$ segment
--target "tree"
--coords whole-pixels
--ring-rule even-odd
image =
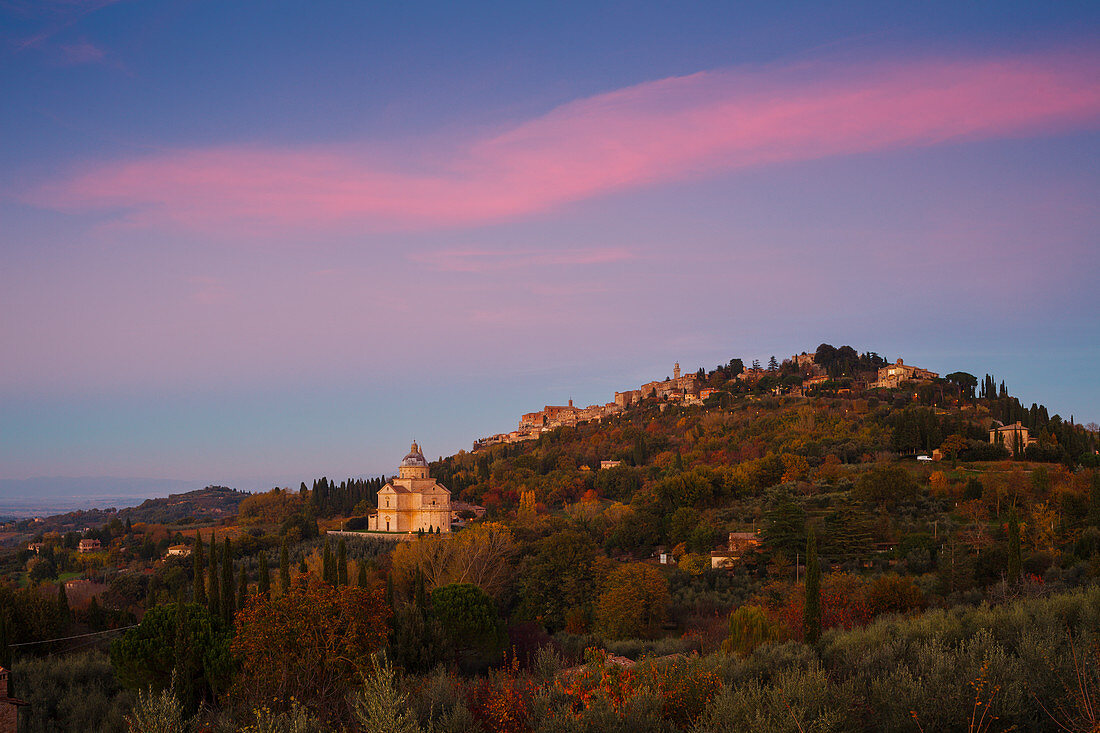
[[[193,552],[193,589],[192,596],[193,602],[204,605],[207,605],[207,600],[203,575],[204,570],[203,543],[200,532],[197,532]]]
[[[401,543],[393,552],[391,574],[398,589],[406,594],[412,593],[412,585],[417,573],[422,573],[429,590],[453,583],[473,583],[496,598],[508,589],[513,571],[512,561],[516,548],[511,530],[501,523],[478,523],[454,535],[426,537],[418,541]]]
[[[326,534],[326,536],[323,548],[322,563],[322,577],[323,581],[332,585],[336,585],[336,576],[334,568],[333,558],[329,540]]]
[[[214,616],[221,616],[221,610],[219,586],[219,579],[217,571],[217,566],[218,550],[216,541],[215,532],[212,531],[210,539],[209,550],[209,557],[207,585],[208,609]]]
[[[497,657],[503,649],[506,640],[496,606],[491,597],[476,585],[464,583],[443,586],[431,592],[431,610],[446,634],[446,646],[461,669],[472,672],[480,670]]]
[[[765,514],[766,524],[759,534],[762,548],[769,557],[781,553],[789,559],[794,559],[803,548],[806,538],[805,530],[806,514],[802,508],[788,497],[781,500],[775,508]]]
[[[917,495],[919,490],[917,483],[905,468],[897,465],[875,466],[858,478],[852,493],[857,499],[882,506],[893,505],[914,499]]]
[[[171,687],[174,671],[180,688],[192,691],[193,699],[186,702],[190,708],[199,700],[211,701],[224,690],[232,674],[233,662],[230,653],[230,635],[221,620],[197,603],[160,605],[147,611],[138,627],[130,630],[110,645],[111,660],[120,683],[131,689],[151,688],[156,692]]]
[[[779,365],[776,358],[773,354],[769,360],[767,369],[771,372],[775,372],[778,371]]]
[[[244,608],[248,595],[248,580],[247,571],[245,566],[242,562],[238,585],[237,602],[236,607],[239,609]]]
[[[284,592],[290,587],[289,560],[288,541],[284,538],[282,542],[280,553],[280,591]]]
[[[371,663],[371,655],[385,643],[390,612],[381,591],[369,591],[352,587],[335,587],[307,575],[297,579],[283,594],[269,599],[255,593],[239,615],[232,648],[241,668],[232,692],[236,698],[255,703],[287,705],[292,696],[315,713],[329,720],[348,715],[347,694]]]
[[[805,588],[806,598],[804,607],[803,624],[803,635],[806,642],[810,644],[816,643],[820,637],[822,620],[821,589],[821,573],[817,549],[816,536],[814,530],[810,527],[807,536],[807,545],[806,549],[807,565]]]
[[[944,440],[940,447],[941,451],[949,455],[953,462],[957,461],[958,453],[968,448],[968,440],[962,435],[957,433],[949,436]]]
[[[572,530],[555,533],[539,542],[537,552],[525,559],[518,576],[518,588],[521,600],[520,614],[541,623],[551,632],[565,628],[567,615],[574,612],[581,620],[591,616],[592,604],[600,583],[601,573],[597,547],[588,534]]]
[[[759,605],[740,606],[729,615],[729,634],[722,647],[725,652],[745,656],[749,655],[758,645],[779,640],[779,627],[771,621]]]
[[[261,552],[259,558],[258,583],[258,592],[267,597],[270,592],[270,577],[266,554],[267,553]],[[241,605],[243,608],[243,599]]]
[[[617,639],[655,636],[664,620],[669,594],[667,581],[659,569],[648,565],[632,563],[619,566],[608,576],[605,589],[599,597],[596,607],[596,630],[607,638]]]
[[[366,560],[361,559],[357,561],[357,587],[362,588],[367,588],[369,585],[369,580]]]
[[[375,655],[372,665],[372,671],[365,676],[362,688],[354,698],[354,713],[361,730],[365,733],[419,733],[421,729],[408,709],[407,700],[407,693],[401,691],[395,681],[395,672],[384,654]]]
[[[338,545],[336,565],[337,577],[337,584],[343,586],[349,585],[348,578],[347,553],[347,548],[345,539],[341,538]]]
[[[236,596],[234,584],[231,540],[227,537],[224,542],[223,549],[222,574],[222,581],[220,593],[220,609],[227,626],[231,626],[236,612]]]
[[[63,627],[67,627],[71,621],[71,613],[66,591],[64,583],[58,583],[58,596],[57,603],[58,615],[62,623]]]

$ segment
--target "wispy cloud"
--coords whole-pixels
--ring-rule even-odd
[[[292,149],[230,146],[171,151],[145,158],[99,164],[33,191],[26,199],[45,207],[74,211],[111,210],[130,223],[269,231],[280,228],[421,229],[478,224],[541,212],[563,204],[626,189],[770,165],[971,140],[1051,133],[1096,126],[1100,117],[1100,53],[1084,52],[982,59],[927,59],[903,62],[869,61],[855,66],[820,63],[713,71],[655,81],[566,104],[544,115],[434,155],[431,166],[412,154],[406,162],[384,160],[362,144]],[[488,252],[435,256],[439,267],[508,267]]]
[[[446,250],[414,254],[409,257],[413,261],[442,271],[476,273],[494,272],[535,267],[609,264],[632,259],[632,253],[624,248],[597,248],[591,249],[535,250]]]
[[[87,41],[80,41],[78,43],[60,46],[60,50],[64,63],[71,65],[77,65],[103,62],[106,57],[105,51],[101,48]]]

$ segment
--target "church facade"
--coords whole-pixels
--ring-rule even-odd
[[[451,532],[451,502],[450,491],[430,477],[428,464],[417,443],[413,442],[410,451],[401,462],[397,476],[380,489],[377,496],[377,511],[368,518],[368,529],[372,531],[395,532]]]

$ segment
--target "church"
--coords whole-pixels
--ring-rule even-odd
[[[429,476],[429,466],[417,443],[413,442],[410,451],[401,462],[398,475],[379,490],[377,497],[377,511],[369,517],[368,526],[369,531],[402,532],[430,531],[447,533],[451,531],[451,506],[450,491]]]

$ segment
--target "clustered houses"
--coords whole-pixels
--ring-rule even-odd
[[[664,399],[670,402],[682,402],[686,404],[702,404],[703,397],[699,394],[698,385],[699,378],[697,374],[682,375],[679,363],[675,363],[673,371],[673,377],[640,385],[639,389],[622,392],[615,392],[614,401],[601,405],[590,405],[584,408],[574,406],[572,398],[565,406],[545,406],[542,410],[521,415],[517,430],[480,439],[474,442],[473,451],[502,443],[514,443],[536,439],[543,433],[558,427],[571,426],[590,421],[599,421],[607,417],[619,414],[626,408],[648,398]]]
[[[647,399],[661,400],[660,408],[664,410],[667,404],[700,405],[712,395],[722,390],[702,387],[698,373],[681,374],[680,365],[675,363],[672,378],[645,383],[637,389],[614,393],[614,402],[582,408],[574,406],[572,399],[565,405],[547,405],[541,410],[521,415],[517,430],[482,438],[473,443],[473,452],[498,444],[508,444],[537,439],[541,434],[558,427],[575,426],[580,423],[599,420],[621,413],[626,409]],[[904,382],[923,382],[935,380],[939,375],[933,371],[906,365],[900,357],[895,363],[879,368],[876,381],[857,381],[839,392],[845,393],[855,389],[892,389],[900,387]],[[783,370],[788,369],[791,364],[802,376],[801,386],[785,384],[772,389],[775,394],[803,395],[806,390],[828,383],[831,378],[821,366],[816,363],[814,354],[803,352],[783,361]],[[735,379],[753,386],[766,376],[775,375],[775,371],[755,366],[741,372]]]
[[[937,379],[939,375],[934,372],[904,364],[902,359],[898,358],[895,364],[882,367],[878,370],[878,379],[869,386],[873,389],[877,388],[890,389],[899,387],[902,381],[929,381]]]

